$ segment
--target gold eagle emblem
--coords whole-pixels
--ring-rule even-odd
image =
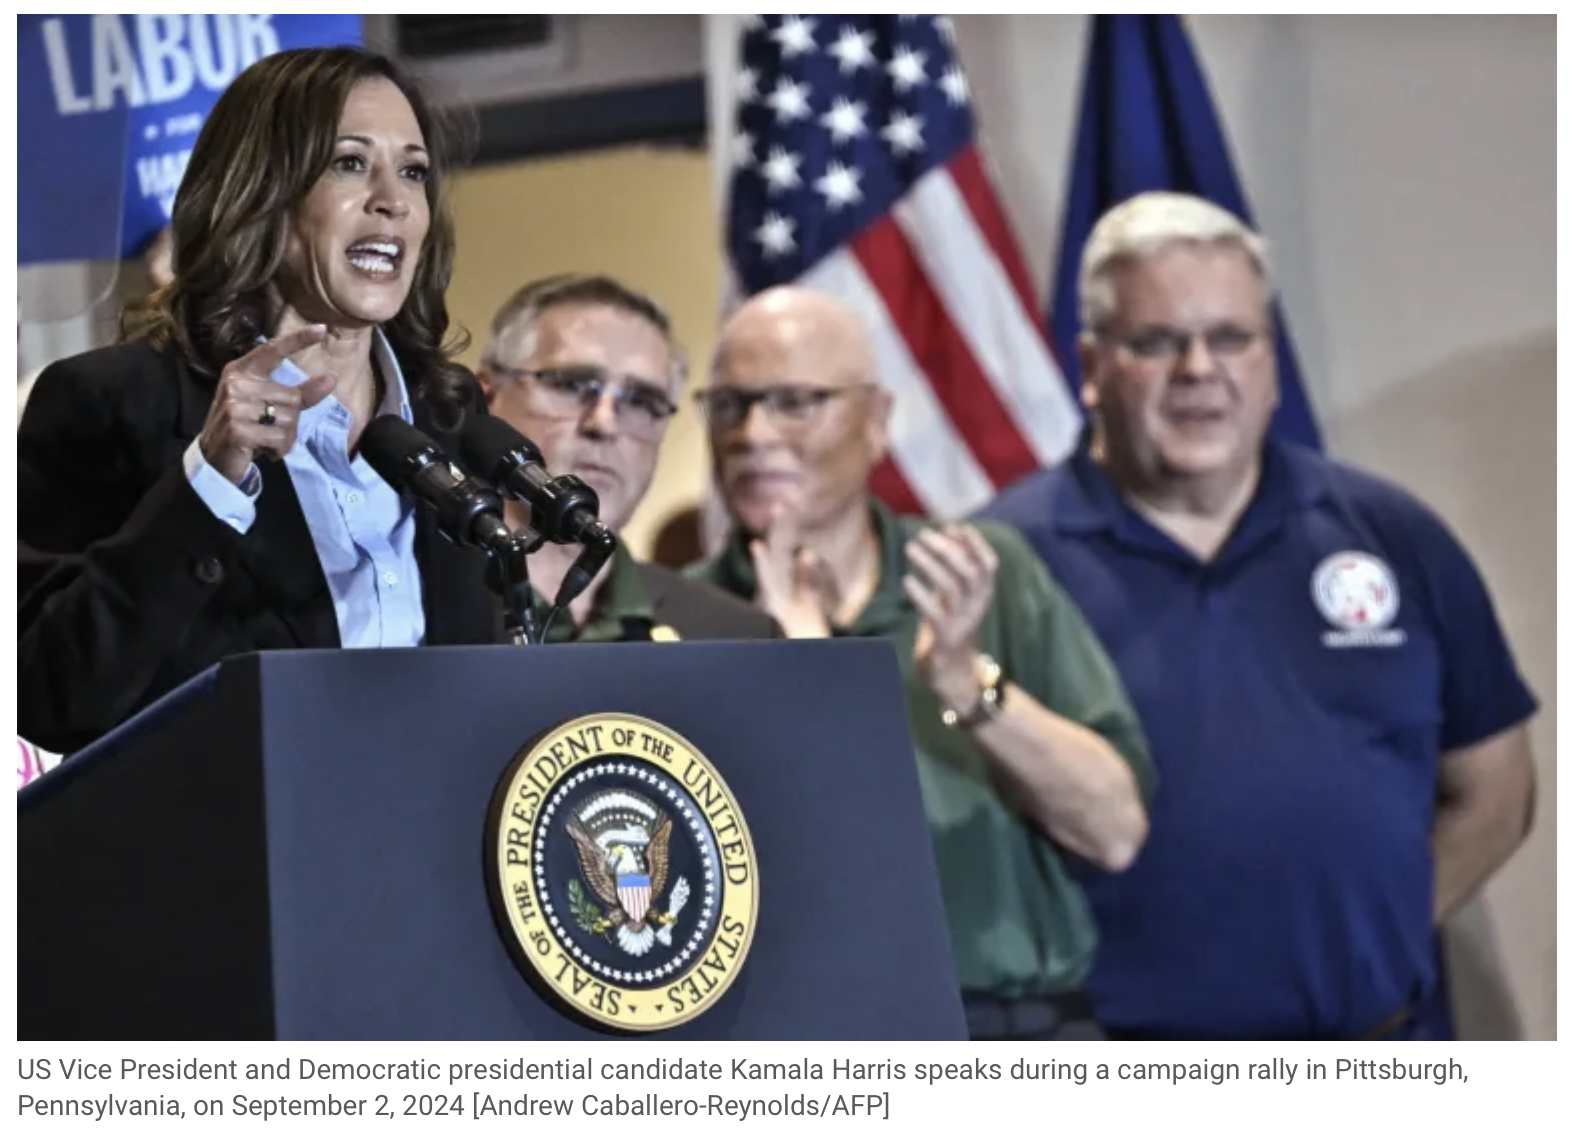
[[[566,822],[566,830],[577,847],[581,872],[597,903],[585,894],[573,879],[569,889],[571,908],[577,923],[585,930],[616,943],[630,955],[645,955],[657,942],[669,947],[672,942],[672,927],[689,896],[688,884],[682,877],[676,884],[666,912],[657,906],[667,887],[672,820],[633,793],[622,791],[602,795]]]

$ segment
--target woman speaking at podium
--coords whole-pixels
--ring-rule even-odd
[[[374,416],[398,413],[444,446],[469,411],[485,409],[474,378],[440,345],[449,324],[445,297],[453,262],[453,228],[442,194],[453,144],[412,82],[393,62],[358,48],[283,51],[252,64],[224,92],[200,132],[172,212],[173,280],[126,317],[122,342],[54,363],[39,376],[19,426],[19,735],[47,750],[73,752],[223,657],[264,649],[484,644],[502,639],[498,608],[487,587],[481,553],[447,543],[357,454],[359,436]]]

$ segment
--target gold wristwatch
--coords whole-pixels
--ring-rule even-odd
[[[991,657],[983,653],[977,656],[978,673],[982,689],[973,706],[963,713],[944,707],[941,717],[945,726],[972,728],[996,716],[1002,711],[1004,691],[1008,682],[1000,665]]]

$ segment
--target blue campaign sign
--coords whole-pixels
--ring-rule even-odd
[[[18,17],[18,262],[23,265],[136,258],[166,223],[192,147],[209,110],[231,80],[254,61],[283,49],[363,43],[361,15],[23,15]]]

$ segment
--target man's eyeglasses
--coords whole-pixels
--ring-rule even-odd
[[[774,424],[784,429],[802,428],[811,424],[834,399],[859,391],[872,389],[871,383],[847,387],[821,387],[805,385],[777,385],[754,390],[723,386],[713,386],[698,391],[694,397],[708,425],[715,430],[733,429],[745,423],[755,405],[760,404]]]
[[[1164,327],[1150,327],[1124,332],[1104,331],[1099,335],[1103,340],[1116,343],[1137,359],[1149,362],[1175,362],[1187,355],[1195,339],[1200,338],[1211,356],[1220,361],[1229,361],[1242,356],[1257,347],[1266,335],[1266,331],[1225,322],[1198,332]]]
[[[678,407],[659,384],[633,378],[615,381],[601,370],[589,367],[526,369],[489,362],[486,367],[492,373],[519,381],[530,379],[537,383],[532,389],[540,412],[549,417],[582,417],[600,402],[605,392],[613,392],[617,424],[621,431],[635,436],[650,437],[660,433]]]

